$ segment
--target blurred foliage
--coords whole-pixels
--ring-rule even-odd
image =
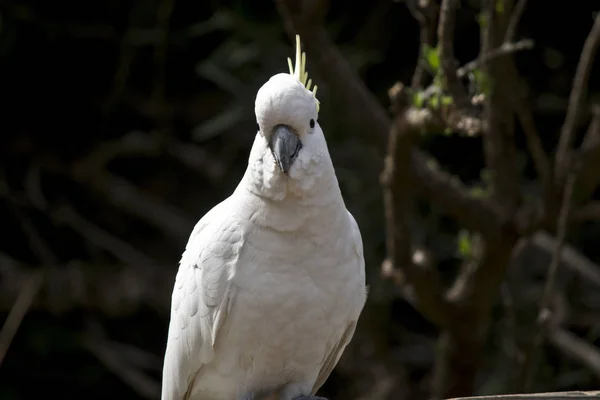
[[[28,222],[51,250],[59,269],[79,268],[83,274],[129,267],[126,257],[153,259],[171,284],[179,257],[195,221],[234,189],[243,172],[255,132],[254,97],[258,88],[273,74],[287,70],[286,59],[294,50],[271,1],[109,0],[74,1],[2,0],[0,4],[0,96],[2,100],[0,194],[2,272],[13,260],[21,273],[49,263],[35,251]],[[355,338],[321,393],[332,399],[421,399],[427,396],[437,331],[400,296],[396,287],[378,277],[385,248],[382,201],[378,178],[382,161],[367,139],[371,132],[357,132],[347,124],[342,102],[311,67],[308,53],[308,68],[319,88],[320,116],[346,203],[361,225],[371,288],[370,299]],[[132,303],[131,308],[111,316],[100,308],[78,303],[61,311],[48,310],[48,304],[36,304],[23,322],[0,368],[0,399],[27,399],[52,394],[67,399],[144,398],[124,376],[129,369],[102,358],[115,352],[144,370],[151,381],[159,382],[168,321],[169,295],[156,289],[157,305]],[[593,6],[580,2],[531,2],[522,20],[520,34],[536,41],[533,51],[517,53],[516,60],[526,82],[543,143],[550,150],[557,137],[578,56],[590,26]],[[398,80],[409,83],[419,56],[418,26],[402,2],[379,0],[371,2],[332,2],[327,19],[329,34],[378,99],[387,107],[387,89]],[[494,319],[478,386],[479,393],[506,392],[514,383],[519,341],[533,329],[546,266],[549,260],[547,252],[533,251],[513,268],[506,284],[510,289],[494,309]],[[432,205],[417,202],[409,224],[416,248],[427,248],[445,276],[453,276],[461,259],[472,256],[474,239]],[[480,139],[438,134],[424,139],[424,148],[437,158],[431,162],[459,177],[481,196],[488,195]],[[594,374],[547,346],[539,358],[535,390],[587,389],[599,384]],[[599,345],[600,296],[579,277],[567,274],[562,283],[575,313],[572,324],[577,333]],[[477,1],[464,1],[457,18],[456,55],[462,65],[477,56],[479,42]],[[599,224],[581,224],[569,240],[594,262],[600,262]],[[521,131],[516,134],[523,161],[523,187],[532,192],[539,190]],[[7,315],[22,281],[3,271],[2,312]],[[418,90],[412,98],[416,106],[448,104],[448,98],[440,93],[425,97]],[[423,53],[433,76],[437,76],[440,61],[437,48],[427,47]],[[489,93],[490,83],[479,69],[470,76],[477,92]],[[100,303],[103,294],[124,289],[118,283],[102,281],[97,297]],[[75,223],[58,212],[67,207],[88,224]],[[597,96],[600,79],[597,73],[591,78],[590,93]],[[100,351],[86,341],[90,336],[109,346]],[[125,282],[125,290],[138,291],[136,279]],[[142,284],[151,272],[142,268],[138,271]],[[65,288],[58,284],[53,295],[59,299]],[[495,7],[501,10],[505,2],[498,0]]]

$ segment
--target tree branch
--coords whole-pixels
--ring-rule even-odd
[[[442,0],[439,19],[438,30],[438,42],[440,58],[440,67],[450,93],[455,103],[461,108],[466,108],[469,104],[468,96],[465,88],[457,77],[457,67],[453,49],[454,41],[455,17],[457,5],[457,0]]]
[[[501,46],[482,54],[476,59],[468,63],[461,67],[456,71],[456,75],[460,78],[464,77],[469,73],[482,66],[500,57],[507,56],[519,51],[528,50],[532,49],[534,46],[534,42],[529,39],[524,39],[517,42],[504,42]]]
[[[409,286],[414,293],[409,300],[413,301],[416,308],[434,323],[441,327],[450,325],[450,315],[447,304],[444,299],[444,289],[436,269],[426,266],[420,266],[413,264],[411,253],[410,235],[407,225],[407,212],[410,208],[412,184],[409,178],[410,166],[410,152],[418,132],[411,123],[409,105],[403,95],[401,84],[397,84],[390,92],[390,96],[396,117],[390,131],[388,153],[385,159],[385,166],[381,176],[381,181],[384,192],[384,201],[387,233],[386,237],[387,257],[382,266],[383,274],[394,278],[398,287]]]
[[[571,208],[571,203],[575,180],[575,174],[573,171],[568,178],[564,192],[559,217],[557,223],[557,242],[553,253],[551,262],[547,273],[546,282],[543,293],[538,316],[538,328],[530,345],[525,353],[525,360],[520,379],[520,389],[528,389],[532,375],[532,365],[535,354],[545,336],[548,332],[552,317],[551,304],[555,291],[555,285],[557,274],[560,264],[563,246],[565,242]]]
[[[559,142],[555,158],[555,175],[556,183],[559,184],[565,179],[568,173],[569,165],[568,156],[575,137],[575,132],[577,125],[579,114],[584,106],[584,100],[586,96],[588,82],[591,71],[594,64],[596,51],[600,43],[600,14],[597,14],[595,21],[589,34],[584,44],[573,82],[573,86],[569,98],[569,104],[564,123],[561,130]]]
[[[419,0],[410,0],[406,1],[406,5],[413,17],[418,21],[420,28],[420,40],[419,57],[417,63],[411,82],[411,88],[415,90],[425,84],[426,71],[425,66],[424,51],[425,45],[434,46],[435,38],[435,32],[437,16],[437,6],[433,1],[429,1],[423,6]]]
[[[592,109],[592,119],[583,140],[582,145],[578,152],[580,154],[574,158],[581,160],[581,167],[578,173],[575,192],[575,197],[577,201],[587,201],[596,189],[600,181],[600,107],[595,105]]]
[[[515,6],[512,12],[505,34],[504,43],[508,44],[514,41],[516,36],[516,32],[527,3],[527,0],[519,0]]]
[[[0,331],[0,366],[23,319],[27,313],[38,292],[43,280],[43,273],[40,271],[34,271],[24,285],[19,295],[10,309],[10,311]]]
[[[560,327],[556,327],[548,331],[548,341],[564,355],[587,368],[595,375],[597,379],[600,379],[600,350],[594,346],[572,333]]]
[[[484,70],[492,82],[492,89],[484,105],[488,129],[485,133],[483,139],[484,152],[486,164],[491,172],[491,182],[492,196],[502,207],[507,216],[514,214],[519,198],[518,176],[516,158],[516,147],[514,139],[513,108],[509,103],[513,93],[507,93],[501,82],[506,81],[505,74],[507,59],[497,59],[494,63],[485,64]],[[486,23],[481,28],[481,49],[480,54],[484,55],[489,53],[498,46],[500,37],[507,24],[502,15],[495,15],[495,0],[485,0],[484,11]]]

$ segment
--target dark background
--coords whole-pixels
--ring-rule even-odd
[[[12,400],[54,396],[64,399],[157,398],[168,323],[169,297],[179,258],[191,229],[202,215],[231,192],[243,174],[255,130],[253,109],[256,90],[272,75],[287,70],[286,56],[293,56],[293,46],[272,1],[109,0],[33,1],[0,1],[0,261],[0,308],[5,318],[34,270],[47,274],[39,294],[20,325],[0,368],[0,399]],[[392,284],[381,279],[379,269],[385,254],[384,216],[379,181],[382,160],[370,143],[369,134],[346,124],[344,106],[312,67],[308,53],[308,71],[319,86],[320,117],[348,208],[357,218],[364,240],[371,295],[353,343],[320,393],[334,399],[426,399],[435,349],[436,329],[402,299]],[[515,54],[517,66],[529,88],[529,97],[544,146],[551,152],[558,138],[578,57],[599,6],[595,2],[530,0],[517,35],[535,40],[535,49]],[[382,104],[388,108],[387,90],[397,81],[410,82],[418,57],[418,26],[403,3],[381,0],[356,2],[332,1],[326,20],[331,37]],[[504,343],[507,314],[499,303],[476,390],[478,394],[507,392],[516,367]],[[425,141],[423,148],[436,156],[442,166],[469,183],[479,182],[483,159],[480,139],[437,135]],[[535,390],[593,389],[599,386],[599,377],[548,346],[544,346],[535,380]],[[532,329],[545,266],[551,256],[541,250],[522,263],[512,282],[517,311],[523,311],[514,323],[522,330]],[[443,273],[457,266],[457,227],[430,208],[419,211],[413,234],[434,249]],[[567,292],[573,304],[585,303],[573,319],[573,330],[592,343],[600,344],[600,295],[592,289],[584,293],[576,279]],[[478,2],[463,1],[457,17],[455,53],[461,64],[476,58],[479,50]],[[586,222],[571,230],[568,241],[594,262],[600,261],[599,224]],[[534,191],[535,183],[530,160],[522,153],[522,172]],[[600,76],[596,66],[588,89],[592,100],[598,97]],[[525,140],[517,136],[521,151]]]

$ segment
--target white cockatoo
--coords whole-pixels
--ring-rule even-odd
[[[162,379],[162,400],[225,400],[256,399],[274,392],[280,400],[312,397],[327,379],[353,335],[366,299],[365,272],[361,234],[355,220],[345,206],[323,132],[318,122],[319,101],[305,70],[306,60],[297,35],[295,68],[288,58],[290,73],[280,73],[270,78],[258,91],[255,102],[255,113],[259,128],[250,153],[247,170],[233,194],[210,210],[195,226],[182,256],[172,295],[171,316]]]

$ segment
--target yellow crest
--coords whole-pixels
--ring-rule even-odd
[[[308,78],[308,73],[306,70],[306,54],[301,51],[301,47],[300,36],[296,34],[296,46],[295,65],[295,69],[293,65],[291,58],[287,58],[289,70],[291,75],[295,76],[309,91],[311,90],[312,80]],[[319,100],[316,97],[317,89],[317,85],[315,84],[312,90],[313,95],[315,99],[317,107],[317,112],[319,112],[320,104]]]

